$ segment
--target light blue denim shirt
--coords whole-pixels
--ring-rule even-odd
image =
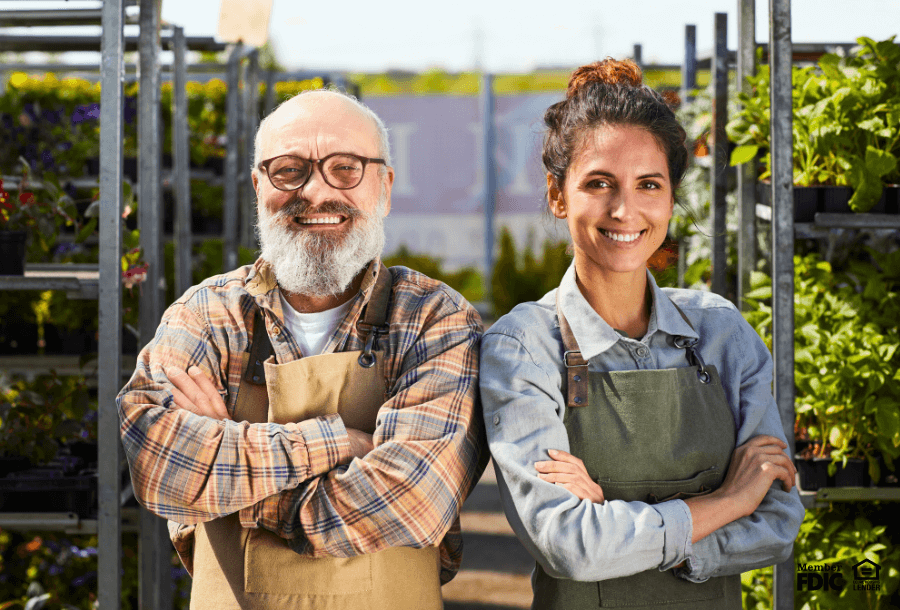
[[[533,463],[549,459],[547,449],[570,450],[564,422],[565,400],[560,388],[564,374],[563,348],[555,309],[556,293],[560,290],[560,305],[591,371],[662,369],[688,366],[684,350],[673,346],[672,336],[699,337],[699,353],[706,364],[717,367],[736,426],[736,447],[761,434],[785,438],[772,390],[773,363],[767,348],[731,302],[709,292],[659,288],[648,273],[654,297],[647,334],[639,341],[620,335],[595,312],[577,288],[572,264],[558,287],[537,302],[523,303],[498,320],[484,335],[481,350],[480,387],[488,440],[507,518],[523,544],[551,576],[589,582],[624,576],[654,568],[666,570],[688,560],[678,575],[699,583],[711,577],[733,574],[784,561],[789,555],[805,513],[796,488],[787,494],[776,481],[754,513],[731,523],[692,545],[691,512],[681,499],[653,505],[615,500],[597,504],[579,498],[563,488],[539,479]],[[695,330],[686,323],[672,303],[683,309]]]

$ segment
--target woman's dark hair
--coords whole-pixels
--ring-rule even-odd
[[[571,75],[567,90],[566,99],[549,107],[544,116],[547,129],[544,140],[542,158],[545,169],[554,177],[557,187],[562,188],[566,173],[586,131],[602,125],[636,126],[645,129],[654,136],[667,157],[670,181],[674,190],[679,186],[687,168],[688,152],[685,145],[686,133],[662,95],[642,84],[642,74],[640,68],[630,60],[619,61],[608,58],[579,68]]]

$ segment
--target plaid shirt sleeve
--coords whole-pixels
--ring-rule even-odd
[[[138,500],[152,512],[182,524],[203,522],[235,512],[350,461],[349,438],[339,416],[333,415],[285,425],[219,421],[176,408],[163,367],[186,369],[194,364],[206,372],[224,395],[231,410],[234,402],[227,399],[229,393],[235,394],[240,378],[241,354],[247,338],[242,319],[235,330],[235,311],[211,296],[214,291],[200,287],[167,310],[153,340],[140,353],[135,373],[117,397],[121,437],[131,470],[133,489]]]
[[[463,501],[479,478],[487,459],[482,418],[477,400],[477,367],[481,325],[477,312],[457,294],[432,279],[400,270],[394,284],[386,375],[393,383],[388,401],[380,409],[374,439],[375,448],[369,454],[298,485],[240,512],[244,527],[262,527],[287,540],[296,551],[307,555],[347,557],[395,546],[441,546],[442,582],[449,582],[460,566],[462,543],[458,517]]]

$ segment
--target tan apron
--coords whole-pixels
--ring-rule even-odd
[[[417,610],[442,608],[440,585],[440,554],[437,546],[421,549],[398,547],[349,558],[311,558],[294,553],[282,538],[264,529],[243,529],[237,513],[198,525],[195,532],[191,610],[260,609],[307,609],[344,610],[364,608]],[[347,427],[374,432],[376,416],[385,399],[384,353],[372,350],[378,330],[384,333],[391,274],[383,264],[364,316],[356,325],[367,338],[364,350],[307,357],[282,365],[277,364],[259,311],[255,321],[253,343],[249,353],[244,353],[245,371],[239,390],[234,416],[235,421],[289,423],[338,412]]]
[[[651,503],[706,494],[719,487],[726,473],[735,444],[735,424],[715,367],[704,365],[696,350],[697,340],[675,336],[675,346],[685,349],[689,366],[675,369],[589,372],[567,320],[557,308],[565,351],[567,408],[564,421],[570,442],[570,452],[582,459],[590,476],[600,485],[607,500],[641,501]],[[590,608],[626,608],[630,610],[741,610],[741,583],[738,575],[711,578],[702,584],[679,579],[671,570],[652,569],[634,575],[595,582],[585,582],[552,578],[538,564],[534,573],[534,610],[578,610]],[[679,308],[687,324],[691,323]]]

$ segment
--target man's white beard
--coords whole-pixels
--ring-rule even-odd
[[[292,294],[315,296],[319,297],[337,295],[345,291],[356,276],[371,261],[382,253],[385,243],[383,214],[386,203],[385,193],[383,189],[374,213],[367,213],[357,210],[358,216],[347,220],[352,223],[348,233],[337,236],[289,228],[290,218],[278,213],[270,214],[263,206],[259,206],[259,219],[257,230],[262,250],[261,257],[273,266],[277,282],[282,289]]]

